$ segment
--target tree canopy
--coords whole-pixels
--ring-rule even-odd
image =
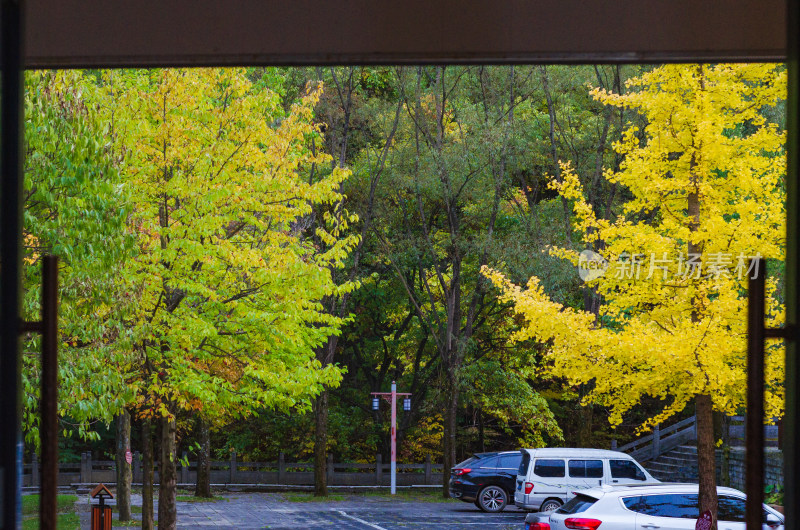
[[[663,422],[697,399],[708,399],[716,410],[733,415],[744,406],[746,383],[747,280],[752,274],[750,258],[760,257],[782,260],[785,241],[784,134],[768,112],[785,99],[785,70],[772,65],[667,65],[628,81],[637,90],[624,95],[596,89],[592,95],[608,105],[632,108],[646,116],[647,124],[641,132],[630,126],[614,149],[624,157],[619,170],[605,172],[606,180],[624,186],[630,193],[615,220],[600,219],[585,198],[578,176],[568,163],[561,165],[561,181],[552,184],[573,206],[575,225],[587,247],[601,252],[604,269],[592,271],[587,280],[604,300],[597,315],[554,302],[543,291],[540,280],[532,276],[525,291],[488,268],[484,270],[527,323],[513,338],[548,342],[549,371],[567,381],[592,385],[587,399],[611,407],[610,423],[620,424],[624,415],[648,396],[659,399],[663,407],[641,427]],[[779,417],[783,410],[783,347],[768,347],[766,399],[767,417]],[[770,277],[770,324],[779,324],[783,317],[777,293],[779,277]],[[552,248],[553,253],[581,267],[582,258],[576,249]],[[713,463],[714,440],[710,436],[703,447]],[[698,420],[711,430],[711,415],[703,416],[698,401]]]
[[[56,253],[62,262],[61,414],[64,427],[94,440],[69,442],[71,448],[107,450],[106,424],[126,407],[133,415],[132,443],[145,447],[158,422],[163,462],[199,446],[206,461],[235,449],[244,460],[314,460],[318,477],[324,477],[327,457],[361,462],[389,452],[387,415],[369,408],[369,393],[387,390],[392,380],[412,395],[412,410],[398,415],[400,458],[445,460],[445,470],[473,452],[548,445],[608,447],[614,437],[623,443],[655,424],[695,412],[732,414],[743,412],[746,279],[751,256],[768,257],[769,325],[780,325],[783,315],[785,69],[780,65],[719,65],[647,66],[379,66],[35,72],[27,76],[25,258],[25,316],[38,312],[38,257]],[[35,448],[38,367],[35,336],[25,343],[26,439]],[[783,349],[768,347],[767,410],[772,418],[783,414]],[[587,259],[602,269],[587,272]]]
[[[61,337],[59,379],[66,392],[61,392],[58,407],[65,433],[75,431],[84,436],[97,437],[93,424],[98,420],[109,422],[134,394],[126,385],[127,361],[125,349],[129,342],[122,322],[130,309],[128,285],[122,266],[133,253],[133,239],[125,227],[131,207],[129,196],[130,190],[117,170],[107,134],[109,125],[90,103],[91,95],[99,90],[96,85],[75,71],[58,72],[31,72],[26,75],[24,234],[24,292],[23,311],[27,320],[38,320],[40,309],[40,258],[46,254],[59,256],[59,326]],[[38,445],[39,337],[30,335],[24,343],[23,383],[25,398],[23,422],[26,442]]]

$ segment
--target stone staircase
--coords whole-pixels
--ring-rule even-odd
[[[664,429],[655,426],[652,434],[645,436],[623,446],[618,449],[629,454],[641,463],[654,478],[666,482],[698,482],[696,439],[696,417],[690,417]],[[744,416],[731,416],[728,420],[728,440],[732,447],[731,460],[738,459],[737,446],[744,446]],[[766,446],[771,448],[778,446],[778,426],[766,425],[764,431]],[[733,484],[739,484],[738,469],[744,466],[737,461],[730,464],[728,475]],[[718,448],[716,457],[717,467],[716,471],[718,482],[722,476],[722,453]],[[612,449],[616,449],[616,444],[612,442]],[[739,447],[741,453],[744,447]],[[777,468],[782,467],[778,463]]]
[[[697,450],[695,445],[681,445],[660,455],[656,458],[645,462],[641,465],[655,478],[665,482],[686,482],[697,483],[698,479]]]
[[[640,462],[655,460],[660,456],[669,452],[681,446],[685,446],[696,440],[696,417],[692,416],[663,429],[658,425],[654,426],[652,434],[640,438],[618,448],[615,441],[612,441],[612,449],[627,453]]]

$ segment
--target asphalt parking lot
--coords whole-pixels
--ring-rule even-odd
[[[181,494],[177,503],[178,529],[202,529],[221,528],[241,530],[252,529],[294,530],[316,529],[375,530],[418,529],[469,530],[522,530],[525,513],[512,506],[499,514],[482,513],[473,505],[454,500],[442,500],[436,492],[406,492],[393,497],[383,493],[351,494],[332,494],[326,501],[315,498],[309,493],[217,493],[213,500],[199,502],[189,495]],[[90,530],[90,513],[86,498],[81,497],[76,503],[81,529]],[[141,494],[133,494],[132,499],[134,520],[141,521]],[[123,525],[117,521],[118,514],[114,508],[113,529],[131,527],[130,523]]]
[[[379,530],[412,529],[441,529],[464,530],[487,529],[491,530],[522,529],[525,513],[513,507],[499,514],[488,514],[480,512],[472,505],[456,501],[443,502],[417,501],[398,498],[359,496],[349,496],[344,499],[325,502],[302,500],[291,501],[281,494],[250,493],[226,495],[223,500],[200,503],[178,503],[178,528],[197,529],[211,527],[245,529],[266,528],[278,530],[316,529]]]

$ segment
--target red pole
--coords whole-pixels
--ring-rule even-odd
[[[396,382],[393,380],[391,390],[391,448],[391,493],[392,495],[396,494],[396,399],[397,395],[396,390]]]

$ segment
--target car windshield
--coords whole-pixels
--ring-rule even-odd
[[[578,494],[554,512],[558,514],[573,514],[583,512],[595,503],[598,500],[586,495]]]

